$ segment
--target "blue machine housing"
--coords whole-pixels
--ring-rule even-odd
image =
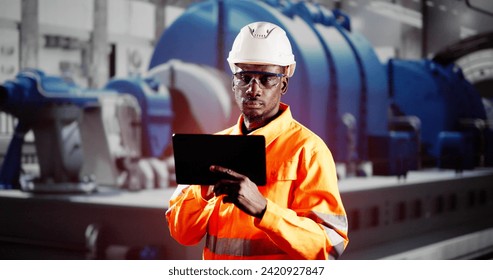
[[[141,133],[142,144],[141,157],[162,157],[171,140],[171,122],[172,116],[170,95],[166,89],[152,79],[144,79],[137,77],[125,79],[115,79],[109,82],[105,88],[96,90],[84,89],[59,77],[46,75],[43,71],[32,69],[27,69],[18,73],[15,79],[4,83],[0,87],[0,110],[12,115],[19,120],[4,159],[9,164],[2,164],[0,171],[0,189],[9,189],[18,187],[21,168],[21,157],[25,134],[32,129],[36,132],[42,132],[46,135],[53,135],[52,140],[42,136],[36,139],[36,146],[41,141],[40,147],[51,147],[52,151],[43,151],[43,154],[52,154],[52,158],[40,159],[56,163],[50,164],[41,164],[40,168],[47,168],[40,173],[61,181],[66,180],[75,182],[79,180],[77,173],[82,164],[82,154],[79,143],[80,139],[78,128],[73,131],[73,136],[69,139],[75,150],[70,152],[70,160],[64,151],[68,137],[62,139],[56,135],[60,125],[80,120],[83,109],[99,105],[99,96],[107,94],[128,94],[134,96],[140,105],[142,126]],[[66,178],[66,174],[71,174],[70,178]]]
[[[97,103],[97,96],[93,95],[91,96],[87,94],[87,91],[77,86],[73,83],[56,76],[51,76],[47,75],[42,71],[35,69],[25,69],[17,74],[14,80],[8,81],[3,84],[1,97],[0,110],[20,118],[28,117],[30,115],[34,115],[36,111],[41,109],[48,104],[58,104],[71,103],[78,106],[82,106],[88,103]]]
[[[461,70],[452,64],[442,65],[426,59],[415,61],[392,59],[387,64],[391,84],[390,91],[391,100],[394,106],[394,114],[403,115],[413,115],[422,120],[421,133],[421,138],[423,153],[431,162],[437,162],[439,166],[461,169],[472,168],[478,165],[478,158],[481,153],[479,139],[489,134],[476,124],[486,120],[486,113],[481,101],[481,97],[477,91],[464,77]],[[464,161],[460,167],[449,163],[458,160]],[[486,139],[486,142],[491,142],[491,139]],[[444,160],[450,162],[445,164]]]
[[[326,122],[335,121],[336,133],[331,129],[325,130],[326,139],[333,138],[334,145],[330,145],[336,154],[345,151],[344,156],[335,157],[341,161],[362,160],[369,160],[368,146],[370,137],[388,137],[387,116],[386,111],[388,107],[387,88],[387,75],[369,42],[362,35],[349,31],[351,30],[349,17],[339,10],[330,11],[321,6],[305,2],[299,2],[294,7],[294,11],[312,26],[312,30],[319,38],[322,43],[330,71],[328,100],[329,108],[321,108],[321,111],[327,110],[329,115]],[[347,147],[348,143],[348,124],[343,121],[348,114],[355,118],[355,143],[357,147],[357,151],[352,151]],[[319,93],[314,102],[324,94]],[[315,113],[320,115],[320,111]]]
[[[55,111],[62,112],[63,122],[65,124],[75,121],[79,118],[79,110],[87,105],[97,103],[97,96],[89,94],[77,86],[58,77],[45,75],[42,71],[34,69],[27,69],[18,73],[14,80],[8,81],[0,87],[0,110],[15,116],[18,120],[14,134],[11,140],[4,160],[6,164],[2,164],[0,171],[0,189],[10,189],[18,187],[21,170],[21,157],[25,134],[33,128],[49,131],[54,131],[63,124],[52,122],[56,115]],[[63,144],[58,142],[63,141],[54,134],[50,143],[45,143],[44,147],[52,147],[52,151],[42,151],[52,153],[51,161],[53,164],[40,172],[54,178],[74,181],[78,180],[75,170],[81,167],[81,154],[78,133],[78,129],[69,133],[73,136],[67,137],[75,147],[70,153],[70,158],[63,158]],[[50,141],[50,139],[43,139],[43,141]]]
[[[98,103],[98,96],[110,93],[122,93],[134,96],[137,100],[142,111],[142,120],[143,124],[142,131],[142,156],[147,157],[161,157],[171,140],[171,125],[173,114],[171,107],[171,99],[168,90],[152,78],[131,77],[111,80],[103,89],[94,90],[82,88],[73,83],[56,76],[46,75],[43,71],[36,69],[27,69],[18,73],[14,81],[8,81],[2,85],[2,93],[0,97],[0,110],[13,115],[23,120],[35,121],[39,116],[36,112],[48,106],[53,106],[59,104],[71,104],[83,108]]]
[[[142,147],[141,151],[144,158],[149,157],[154,157],[161,158],[171,141],[171,127],[173,115],[170,94],[166,88],[160,86],[158,82],[152,79],[145,79],[134,77],[135,78],[115,79],[108,82],[104,89],[116,91],[120,93],[129,94],[136,98],[140,106],[142,113],[141,117],[142,127]]]

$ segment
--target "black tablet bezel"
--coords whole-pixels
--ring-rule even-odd
[[[176,183],[181,184],[206,185],[213,185],[220,179],[225,178],[216,173],[211,172],[208,168],[212,165],[217,165],[225,167],[244,175],[259,186],[265,186],[266,180],[265,137],[260,135],[230,135],[208,134],[173,134],[172,138],[173,144],[173,152],[175,163]]]

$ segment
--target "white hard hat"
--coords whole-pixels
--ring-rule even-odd
[[[285,31],[277,25],[267,22],[254,22],[243,27],[235,39],[231,50],[227,59],[232,72],[235,73],[239,70],[235,63],[258,64],[287,66],[285,74],[290,78],[294,73],[296,64],[290,43]]]

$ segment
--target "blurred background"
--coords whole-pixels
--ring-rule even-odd
[[[214,133],[235,123],[240,114],[231,97],[231,74],[225,58],[240,27],[255,21],[271,21],[287,31],[298,64],[283,101],[289,104],[295,118],[318,134],[332,151],[336,163],[340,189],[349,220],[350,243],[342,259],[490,259],[493,252],[493,93],[493,2],[484,0],[363,0],[359,1],[231,0],[180,1],[170,0],[24,0],[20,1],[0,0],[0,259],[200,259],[202,246],[183,247],[170,238],[164,214],[176,185],[171,138],[172,133]]]

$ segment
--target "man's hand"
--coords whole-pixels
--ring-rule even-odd
[[[248,177],[226,168],[214,165],[210,167],[211,172],[227,174],[228,179],[222,179],[215,184],[213,191],[216,196],[224,195],[223,202],[228,203],[232,203],[241,210],[249,215],[259,218],[262,218],[267,205],[267,201],[264,196],[260,193],[256,184],[251,181]]]

